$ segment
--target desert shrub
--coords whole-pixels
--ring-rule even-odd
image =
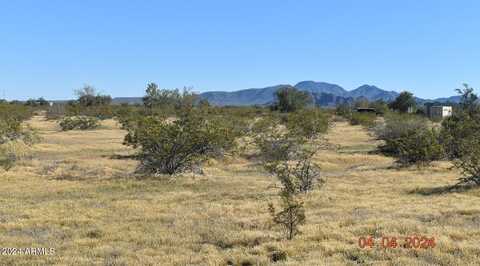
[[[34,130],[29,127],[22,124],[23,121],[27,119],[32,115],[31,110],[23,106],[16,105],[0,104],[0,144],[16,140],[21,140],[28,144],[32,144],[38,141],[38,136]]]
[[[14,167],[17,161],[26,157],[30,154],[30,148],[31,144],[26,143],[22,140],[14,140],[4,143],[0,144],[0,167],[7,171]]]
[[[112,98],[108,95],[104,95],[97,93],[95,88],[86,84],[82,89],[76,90],[75,93],[78,97],[76,100],[68,102],[66,106],[65,114],[68,116],[82,116],[95,117],[102,120],[105,119],[112,118],[114,113],[111,104]]]
[[[281,250],[272,250],[269,254],[270,261],[274,263],[277,262],[282,261],[286,261],[287,259],[287,253],[285,251]],[[275,213],[275,210],[274,211]]]
[[[277,177],[282,185],[282,193],[290,195],[296,195],[302,193],[306,193],[312,190],[317,185],[321,185],[324,181],[320,177],[320,169],[311,159],[314,153],[311,151],[304,150],[297,152],[297,159],[290,161],[278,161],[266,163],[264,166],[269,172]]]
[[[277,224],[283,227],[286,236],[288,240],[290,240],[300,233],[299,226],[305,223],[306,219],[304,205],[303,201],[289,195],[282,196],[281,206],[281,210],[277,212],[273,204],[269,203],[269,210],[275,224]]]
[[[33,144],[39,140],[38,134],[29,127],[22,124],[22,122],[30,117],[32,113],[30,109],[24,106],[12,104],[1,103],[0,106],[0,166],[6,170],[8,170],[14,166],[16,161],[24,157],[26,153],[27,147]]]
[[[152,116],[142,117],[138,118],[135,123],[131,123],[124,143],[139,149],[138,158],[141,162],[137,172],[152,174],[167,174],[172,175],[192,168],[209,158],[223,155],[225,151],[231,150],[234,146],[235,136],[231,128],[214,119],[208,119],[199,112],[194,109],[186,109],[173,121]]]
[[[444,153],[442,145],[438,142],[438,131],[434,129],[428,129],[424,130],[413,130],[406,132],[406,134],[397,139],[390,141],[389,145],[396,147],[400,153],[397,154],[398,162],[404,165],[414,164],[423,165],[428,164],[433,161],[441,159]]]
[[[461,96],[461,100],[458,108],[454,111],[453,115],[447,118],[442,121],[441,141],[447,154],[450,159],[456,159],[462,156],[465,152],[461,150],[466,146],[462,143],[470,138],[477,138],[480,131],[480,105],[477,103],[478,97],[468,85],[464,84],[464,90],[457,89],[457,91]]]
[[[28,99],[25,103],[26,106],[37,107],[45,107],[49,105],[49,102],[42,97],[41,97],[37,99]]]
[[[313,103],[313,98],[308,92],[299,90],[294,87],[289,86],[278,89],[275,93],[275,102],[271,109],[278,110],[281,112],[293,112],[301,109]]]
[[[256,144],[259,149],[259,153],[262,161],[267,162],[274,162],[282,160],[287,160],[295,155],[299,145],[296,139],[290,137],[286,137],[284,134],[277,132],[272,133],[259,136],[254,140]]]
[[[282,186],[279,194],[281,199],[281,210],[277,212],[273,204],[269,203],[269,208],[274,223],[283,227],[285,231],[287,239],[291,239],[300,232],[299,226],[305,223],[305,212],[301,194],[305,194],[313,189],[315,185],[325,183],[320,178],[320,168],[312,162],[312,158],[317,150],[312,140],[282,132],[278,127],[269,126],[270,132],[261,137],[260,149],[264,158],[263,167],[270,173],[276,176]],[[270,145],[266,148],[262,147],[266,143]]]
[[[464,112],[458,110],[454,115],[443,120],[441,128],[440,140],[444,148],[447,155],[450,159],[455,159],[461,157],[463,153],[462,150],[464,146],[462,143],[467,139],[478,136],[478,132],[480,132],[480,114],[477,118],[475,115],[471,116]]]
[[[440,139],[449,157],[454,160],[454,166],[460,169],[462,176],[459,183],[467,183],[472,182],[480,186],[480,106],[477,101],[478,97],[468,85],[464,84],[464,90],[457,89],[461,96],[460,108],[454,112],[453,116],[447,118],[442,122],[441,135]]]
[[[385,154],[396,157],[401,165],[418,164],[428,164],[431,162],[442,158],[444,154],[443,148],[439,141],[439,132],[435,129],[431,127],[426,119],[412,115],[405,115],[391,114],[385,118],[385,124],[377,126],[375,130],[378,139],[384,140],[386,142],[378,148]]]
[[[398,153],[399,151],[396,146],[390,145],[392,141],[398,139],[412,131],[425,130],[429,129],[429,124],[427,119],[417,116],[411,115],[393,114],[386,115],[384,123],[380,123],[374,128],[374,132],[377,138],[386,142],[379,147],[382,152],[386,154],[393,155]]]
[[[111,105],[96,105],[82,106],[79,102],[75,101],[71,101],[66,105],[65,110],[65,116],[81,116],[94,117],[98,119],[103,120],[113,118],[114,114],[113,109]]]
[[[353,112],[350,117],[350,124],[353,125],[361,125],[368,128],[373,128],[371,127],[375,126],[376,114],[366,113]]]
[[[287,119],[286,126],[290,133],[297,136],[306,138],[311,139],[327,131],[329,124],[329,118],[327,114],[317,109],[307,109],[288,114]]]
[[[34,110],[26,106],[19,104],[21,103],[17,104],[0,103],[0,120],[9,120],[24,121],[28,119],[32,116]]]
[[[148,114],[152,115],[165,114],[174,115],[179,112],[186,108],[190,108],[198,103],[198,96],[192,92],[190,88],[185,88],[181,91],[178,89],[168,90],[170,89],[160,89],[157,84],[153,83],[148,83],[146,90],[146,95],[142,99],[145,108]],[[201,105],[207,107],[203,104]]]
[[[462,176],[460,179],[460,183],[467,183],[472,182],[476,184],[476,185],[480,185],[480,134],[476,133],[477,137],[470,137],[463,140],[459,145],[459,152],[458,156],[454,161],[454,166],[462,171]]]
[[[63,131],[74,130],[88,130],[97,128],[99,125],[99,121],[98,119],[94,117],[82,116],[68,116],[63,118],[63,119],[59,121],[59,125]]]
[[[21,137],[22,131],[21,121],[18,120],[13,118],[6,118],[0,120],[0,144],[16,139]]]
[[[352,115],[352,107],[348,104],[344,103],[336,106],[335,113],[338,116],[345,117],[343,118],[350,119]]]
[[[382,100],[376,100],[378,101],[371,102],[369,105],[369,107],[375,109],[375,112],[379,115],[384,115],[388,113],[389,109],[388,104]]]
[[[304,142],[302,138],[298,138],[290,134],[286,128],[281,122],[281,118],[279,116],[269,115],[271,116],[266,116],[259,119],[253,124],[252,129],[250,133],[259,152],[259,156],[263,163],[270,163],[280,161],[287,161],[295,156],[299,145],[302,145]]]

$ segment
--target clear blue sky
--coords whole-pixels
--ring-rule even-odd
[[[410,90],[420,97],[438,97],[455,95],[453,90],[465,82],[476,88],[480,86],[480,1],[405,0],[391,1],[381,0],[277,1],[251,0],[227,1],[193,0],[189,1],[53,0],[0,0],[0,99],[4,92],[9,99],[23,99],[43,96],[50,99],[73,98],[73,90],[87,83],[112,96],[142,96],[148,81],[155,81],[163,88],[193,86],[195,91],[222,90],[234,90],[280,84],[292,84],[304,80],[324,81],[338,84],[349,90],[364,84],[372,84],[388,90]]]

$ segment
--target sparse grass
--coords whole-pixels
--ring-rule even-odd
[[[101,128],[87,132],[73,131],[61,132],[54,121],[45,121],[43,117],[36,116],[29,122],[41,134],[42,142],[32,147],[33,155],[8,172],[0,172],[2,183],[0,187],[0,241],[3,247],[56,247],[56,256],[0,256],[1,265],[267,265],[277,260],[276,265],[347,265],[364,264],[387,265],[475,265],[480,255],[480,207],[478,203],[480,188],[444,193],[424,193],[456,183],[459,173],[453,170],[449,162],[437,162],[426,168],[395,168],[391,158],[369,153],[378,144],[359,126],[351,126],[344,122],[336,122],[326,138],[338,148],[321,150],[315,157],[327,181],[322,190],[310,192],[305,202],[307,222],[301,228],[302,234],[290,242],[283,240],[281,232],[272,225],[267,203],[276,199],[279,185],[275,178],[262,171],[258,164],[239,158],[230,158],[226,161],[212,161],[205,166],[204,175],[187,174],[173,179],[136,178],[132,175],[137,163],[127,157],[134,152],[121,144],[125,133],[111,120],[102,121]],[[437,246],[431,250],[383,249],[362,250],[357,246],[360,236],[408,236],[413,234],[432,236],[437,239]]]

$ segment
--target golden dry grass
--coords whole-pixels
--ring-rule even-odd
[[[33,148],[32,155],[9,172],[0,172],[2,183],[0,187],[0,241],[3,247],[54,247],[57,253],[52,256],[0,256],[1,265],[227,265],[270,265],[273,252],[284,251],[288,259],[274,265],[478,265],[480,256],[480,207],[478,203],[480,189],[449,193],[435,193],[435,189],[454,183],[459,174],[450,168],[449,162],[438,162],[428,168],[397,169],[391,159],[371,152],[378,144],[362,129],[338,121],[328,134],[327,139],[338,148],[320,151],[314,160],[322,166],[327,183],[322,189],[314,191],[306,198],[307,222],[301,229],[303,234],[291,241],[284,241],[279,229],[272,226],[266,204],[277,200],[278,184],[255,163],[239,158],[211,162],[206,166],[204,175],[187,174],[173,179],[135,179],[131,174],[137,164],[126,156],[133,152],[121,144],[125,133],[117,127],[114,121],[106,121],[98,130],[60,132],[55,123],[37,116],[29,123],[39,130],[43,140]],[[385,250],[377,247],[365,250],[357,246],[358,237],[370,235],[403,237],[416,234],[436,237],[437,245],[434,249],[418,250],[401,248]]]

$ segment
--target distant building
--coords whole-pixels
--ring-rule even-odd
[[[376,113],[376,110],[373,108],[368,108],[358,107],[360,108],[356,108],[356,111],[359,113]]]
[[[452,106],[431,106],[429,109],[428,113],[431,119],[443,119],[443,118],[451,116],[453,114],[453,110]]]

